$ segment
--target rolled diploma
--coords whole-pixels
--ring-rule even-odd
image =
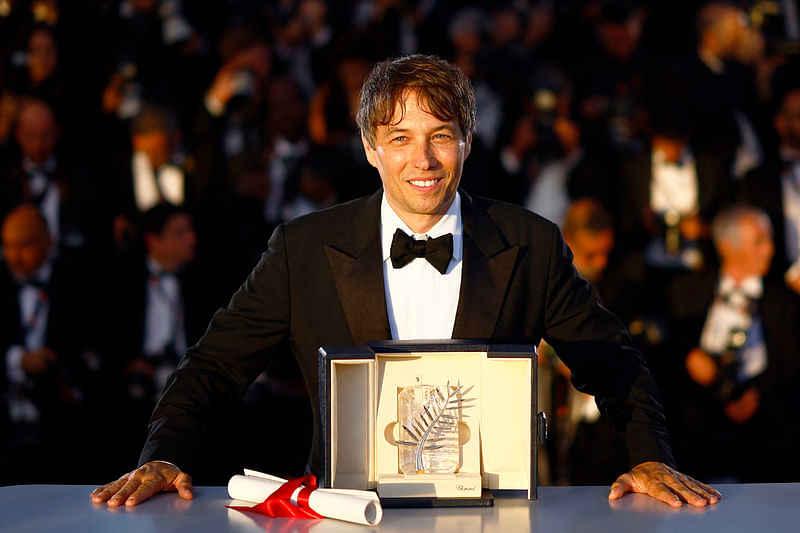
[[[366,525],[376,525],[382,520],[382,508],[376,494],[366,491],[355,491],[331,489],[317,489],[310,493],[308,504],[310,508],[322,516]],[[285,482],[279,478],[268,478],[240,475],[234,475],[230,480],[228,486],[229,496],[233,499],[256,503],[261,503]],[[297,496],[304,487],[299,487],[291,496],[292,503],[297,504]]]

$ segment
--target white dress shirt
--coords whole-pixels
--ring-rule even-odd
[[[149,256],[147,262],[151,275],[148,282],[146,306],[145,326],[143,344],[143,353],[148,356],[162,356],[167,349],[175,349],[176,355],[181,356],[186,349],[186,343],[183,314],[183,302],[179,280],[175,274],[163,272],[157,262]]]
[[[700,340],[700,347],[709,354],[720,354],[726,351],[731,344],[731,337],[737,330],[746,332],[746,342],[738,349],[737,358],[740,364],[736,380],[743,382],[762,373],[767,368],[768,360],[760,316],[757,310],[752,313],[750,302],[759,300],[763,293],[763,283],[760,277],[752,276],[739,282],[723,274],[718,284],[717,295],[708,312]]]
[[[568,190],[568,183],[571,172],[583,158],[583,150],[579,148],[571,152],[568,156],[545,163],[530,188],[525,203],[525,207],[549,220],[562,228],[571,201]]]
[[[26,352],[38,350],[44,347],[49,313],[49,299],[43,289],[31,283],[21,281],[21,285],[18,295],[18,301],[20,316],[24,334],[23,345],[13,345],[8,348],[5,355],[6,377],[13,390],[24,390],[30,387],[31,383],[22,365],[22,360]],[[13,422],[21,422],[34,423],[38,422],[40,414],[38,409],[26,394],[18,394],[13,393],[7,399],[8,415]],[[50,279],[52,271],[52,263],[48,260],[33,274],[32,279],[39,283],[46,284]]]
[[[49,300],[44,290],[31,283],[20,281],[21,286],[18,292],[18,302],[24,335],[24,345],[13,345],[6,351],[6,375],[8,380],[13,383],[20,383],[25,380],[26,376],[21,364],[23,355],[26,351],[37,350],[44,347],[49,311]],[[49,281],[52,271],[52,263],[48,260],[33,274],[32,279],[39,283],[45,284]]]
[[[456,195],[448,211],[434,227],[424,235],[415,234],[390,207],[384,194],[381,207],[381,232],[384,284],[389,322],[393,340],[429,339],[449,339],[452,335],[459,298],[461,280],[463,249],[463,239],[460,195]],[[424,258],[416,258],[402,268],[394,268],[391,263],[390,250],[393,236],[397,228],[416,238],[436,238],[451,232],[453,238],[453,255],[445,274],[441,274]]]
[[[184,204],[185,176],[183,170],[174,164],[164,164],[157,171],[153,169],[148,157],[144,152],[135,151],[132,158],[132,169],[135,201],[139,210],[143,212],[161,202],[161,197],[173,204],[180,205]]]
[[[689,150],[684,151],[678,164],[668,162],[660,150],[652,150],[652,177],[650,185],[650,205],[653,212],[661,214],[672,213],[681,216],[689,215],[697,212],[698,206],[698,180],[694,158]]]
[[[60,209],[61,193],[58,184],[47,176],[57,169],[57,159],[51,155],[45,162],[40,165],[35,164],[27,158],[22,159],[22,169],[29,174],[29,185],[33,196],[39,198],[38,206],[47,224],[48,230],[53,241],[57,243],[60,237]]]

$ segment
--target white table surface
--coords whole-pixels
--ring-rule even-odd
[[[573,532],[610,532],[747,533],[800,532],[800,483],[717,485],[724,499],[716,505],[703,508],[684,507],[676,510],[643,495],[628,495],[614,503],[607,500],[608,487],[539,487],[539,500],[528,502],[522,493],[496,493],[494,508],[421,509],[385,509],[382,522],[376,528],[327,519],[319,520],[273,519],[265,516],[229,510],[224,506],[231,503],[225,487],[195,487],[195,500],[180,500],[175,493],[162,494],[136,507],[109,508],[104,504],[92,504],[88,496],[94,487],[75,485],[27,485],[0,487],[0,532],[40,533],[135,532],[281,532],[414,532],[427,531],[469,533],[508,533],[523,531],[564,533]]]

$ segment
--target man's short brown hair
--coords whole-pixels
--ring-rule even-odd
[[[359,109],[356,116],[356,121],[363,135],[370,146],[374,147],[377,127],[391,123],[397,102],[402,104],[406,90],[417,92],[419,101],[423,103],[429,112],[441,120],[456,120],[466,138],[474,132],[476,125],[476,107],[474,94],[470,81],[458,67],[436,56],[420,55],[412,55],[398,58],[385,60],[374,65],[361,90]]]

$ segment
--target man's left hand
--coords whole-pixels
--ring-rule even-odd
[[[787,277],[786,282],[787,286],[796,293],[800,294],[800,273],[790,277]]]
[[[760,402],[760,394],[756,388],[750,387],[736,400],[726,403],[724,407],[724,411],[727,417],[733,422],[739,424],[746,422],[752,418],[758,410]]]
[[[642,493],[647,494],[673,507],[681,507],[684,502],[697,507],[702,507],[708,504],[715,504],[723,497],[717,490],[690,477],[685,475],[662,463],[652,461],[639,464],[629,472],[619,476],[612,485],[608,498],[614,500],[621,498],[628,492]]]

